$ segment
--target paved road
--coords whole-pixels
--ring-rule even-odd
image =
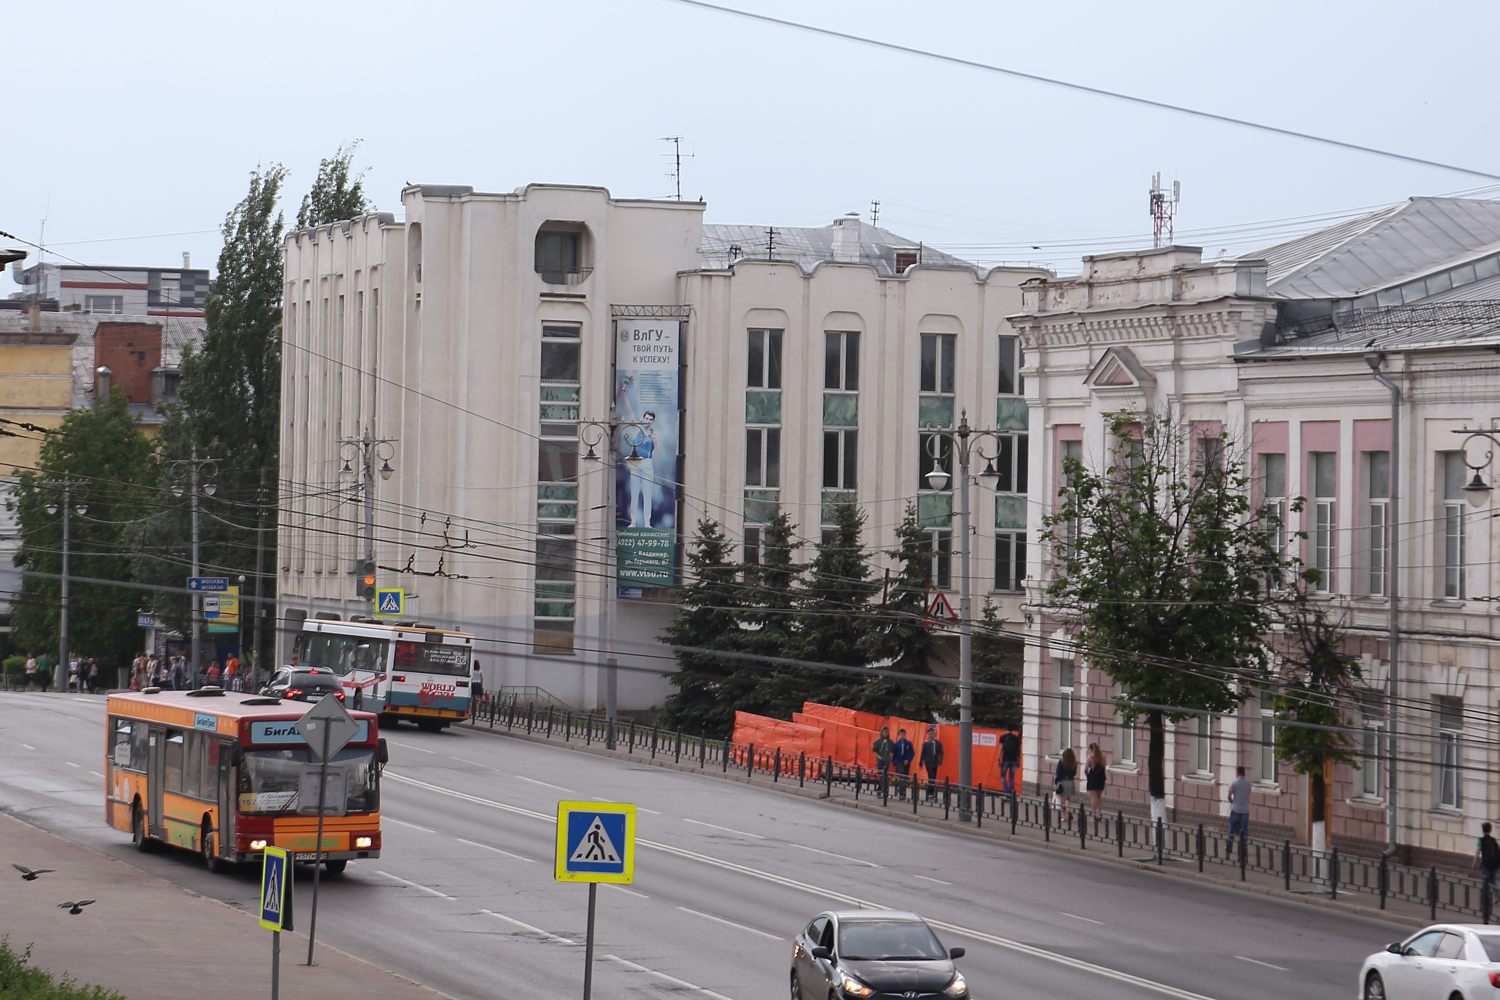
[[[741,1000],[785,997],[790,936],[822,908],[885,907],[918,910],[938,927],[945,944],[969,950],[960,964],[979,998],[1237,998],[1264,995],[1312,1000],[1351,994],[1361,958],[1402,932],[1377,922],[1135,871],[924,830],[767,790],[476,732],[423,733],[405,727],[388,733],[392,755],[383,788],[384,852],[379,860],[352,863],[344,876],[324,881],[318,938],[456,997],[523,1000],[579,993],[587,889],[551,879],[555,805],[563,797],[637,802],[641,848],[634,886],[600,888],[595,993],[600,999],[658,996],[662,989]],[[213,876],[186,853],[137,854],[102,818],[103,699],[12,694],[0,696],[0,809],[210,896],[250,907],[255,900],[255,872]]]

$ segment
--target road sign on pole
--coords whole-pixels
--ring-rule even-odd
[[[583,1000],[591,1000],[592,970],[597,884],[601,882],[616,884],[632,882],[635,856],[636,808],[634,804],[569,801],[561,801],[558,807],[554,878],[559,881],[587,882],[589,886]]]
[[[202,599],[202,605],[203,617],[207,619],[217,619],[220,615],[220,598],[211,596],[207,596]]]
[[[378,588],[375,592],[375,617],[379,618],[390,617],[402,617],[405,613],[405,601],[404,588]]]
[[[229,581],[227,577],[188,577],[188,590],[192,592],[226,592],[229,587]]]
[[[293,930],[293,900],[294,882],[291,857],[285,849],[268,846],[264,849],[260,899],[260,921],[262,926],[273,931],[272,957],[272,1000],[279,1000],[279,972],[280,934],[282,930]]]

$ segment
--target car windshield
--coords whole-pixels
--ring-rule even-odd
[[[936,960],[947,958],[947,954],[929,927],[921,921],[856,921],[841,923],[840,928],[839,955],[843,960],[860,961]]]
[[[316,815],[321,766],[304,746],[300,748],[252,750],[245,751],[240,771],[239,804],[241,813],[300,814]],[[375,812],[379,809],[378,769],[373,748],[344,748],[330,760],[327,775],[327,815]]]
[[[1500,934],[1488,933],[1479,933],[1475,935],[1483,946],[1490,962],[1500,962]]]

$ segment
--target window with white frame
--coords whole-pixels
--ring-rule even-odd
[[[1259,729],[1257,745],[1258,756],[1256,772],[1257,781],[1268,784],[1275,784],[1278,780],[1278,764],[1276,754],[1276,729],[1274,719],[1274,693],[1269,690],[1262,690],[1259,697]]]
[[[1463,451],[1440,452],[1443,491],[1442,524],[1443,552],[1443,597],[1450,599],[1466,599],[1466,554],[1465,486],[1467,469]]]
[[[947,528],[927,528],[923,534],[923,547],[929,557],[929,579],[932,586],[938,589],[947,589],[952,587],[952,530]]]
[[[1312,565],[1320,574],[1314,590],[1319,593],[1335,593],[1337,589],[1336,572],[1337,538],[1337,454],[1332,452],[1311,452],[1309,456],[1309,477],[1313,485],[1313,499]]]
[[[1390,454],[1387,450],[1364,453],[1367,483],[1367,592],[1369,596],[1382,597],[1389,595],[1388,551],[1389,547]]]
[[[1018,592],[1024,589],[1024,582],[1026,574],[1026,532],[996,532],[995,577],[995,590],[1006,592]]]
[[[1054,658],[1054,667],[1058,692],[1055,749],[1058,753],[1074,744],[1074,700],[1076,676],[1076,662],[1069,658]]]
[[[1359,695],[1362,727],[1358,779],[1359,794],[1364,798],[1384,798],[1384,762],[1383,740],[1385,724],[1385,694],[1378,691],[1361,691]]]
[[[117,295],[85,295],[84,312],[94,314],[120,314],[124,313],[123,304],[123,296]]]
[[[859,390],[859,349],[860,333],[855,331],[827,331],[825,335],[825,389],[853,392]]]
[[[1271,533],[1275,552],[1279,555],[1284,555],[1286,546],[1288,501],[1287,494],[1286,457],[1285,453],[1264,453],[1259,456],[1262,499],[1261,504],[1262,515],[1267,531]],[[1277,575],[1268,581],[1271,589],[1279,589],[1283,582]]]
[[[823,489],[855,490],[857,486],[858,429],[831,430],[824,429],[823,475]]]
[[[781,428],[774,427],[749,427],[746,431],[746,486],[760,488],[779,488],[780,452],[780,443]]]
[[[747,566],[759,566],[764,562],[763,539],[763,529],[759,526],[752,526],[748,525],[744,528],[743,561]]]
[[[1213,737],[1213,718],[1207,714],[1196,717],[1193,741],[1193,764],[1195,773],[1202,775],[1212,775],[1213,763],[1212,741]]]
[[[953,492],[959,475],[959,471],[954,460],[953,438],[950,434],[931,432],[919,432],[919,455],[918,470],[919,474],[917,488],[919,492]],[[948,478],[940,488],[934,488],[929,481],[928,477],[930,473],[939,468],[948,474]]]
[[[1080,535],[1081,525],[1077,517],[1064,524],[1062,534],[1065,549],[1070,551]],[[1061,442],[1061,456],[1063,460],[1071,459],[1081,462],[1082,458],[1082,441],[1075,440]],[[1065,468],[1061,471],[1062,485],[1065,491],[1068,487],[1070,478]]]
[[[996,455],[993,464],[997,476],[994,487],[996,493],[1026,494],[1028,489],[1029,436],[1023,433],[1011,435],[1000,435],[995,442]]]
[[[752,329],[748,331],[747,387],[762,389],[780,389],[782,385],[782,343],[783,331],[776,329]]]
[[[953,394],[955,390],[955,370],[956,334],[921,334],[920,383],[919,391],[925,393]]]
[[[1436,751],[1438,770],[1437,778],[1438,806],[1460,810],[1463,805],[1462,778],[1462,764],[1464,716],[1462,698],[1446,696],[1434,696],[1434,704],[1437,726],[1437,738]]]
[[[1127,765],[1132,765],[1136,763],[1137,757],[1136,745],[1137,739],[1137,728],[1134,720],[1121,716],[1117,728],[1117,736],[1115,750],[1116,763]]]
[[[999,368],[998,395],[1024,395],[1024,377],[1022,373],[1024,362],[1023,349],[1019,338],[1014,336],[999,336]]]

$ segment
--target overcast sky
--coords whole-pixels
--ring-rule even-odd
[[[1487,180],[1221,124],[706,11],[672,0],[340,2],[75,3],[11,5],[5,14],[9,118],[0,169],[0,228],[35,242],[45,215],[47,244],[87,263],[179,266],[185,249],[198,267],[215,265],[218,227],[257,164],[281,161],[292,171],[284,209],[290,222],[321,158],[355,138],[369,193],[379,208],[396,211],[403,182],[451,183],[502,192],[533,181],[601,184],[622,197],[670,196],[667,135],[684,135],[683,196],[708,200],[708,222],[816,226],[881,200],[881,225],[977,260],[1049,261],[1071,272],[1080,253],[1137,246],[1150,230],[1146,194],[1153,171],[1183,182],[1177,240],[1237,253],[1311,227],[1306,221],[1235,234],[1232,227],[1337,213],[1481,187]],[[1180,4],[728,0],[725,4],[1011,68],[1500,174],[1492,68],[1500,8],[1495,2],[1296,2]]]

